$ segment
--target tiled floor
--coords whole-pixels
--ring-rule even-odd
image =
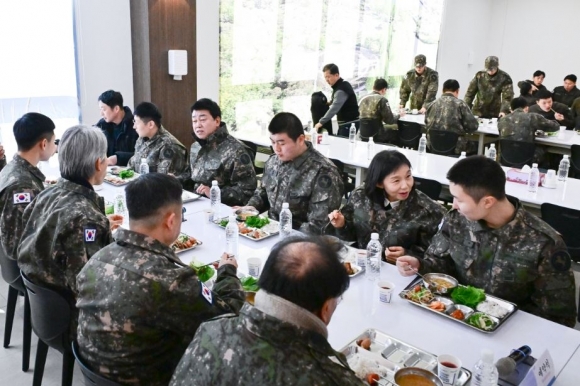
[[[32,341],[30,367],[29,372],[21,372],[23,315],[23,299],[19,297],[13,328],[11,342],[11,346],[7,349],[0,347],[0,386],[28,386],[32,385],[34,363],[36,351],[37,339],[33,332]],[[59,386],[61,382],[62,355],[55,350],[49,349],[43,380],[43,386]],[[0,342],[3,342],[4,327],[6,314],[5,314],[7,299],[8,285],[0,278],[0,332]],[[84,385],[82,374],[77,366],[75,366],[73,385]],[[580,284],[580,265],[576,264],[574,265],[577,288],[577,297]],[[580,331],[580,324],[577,324],[575,328]]]

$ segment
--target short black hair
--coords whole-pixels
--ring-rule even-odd
[[[573,74],[571,74],[567,75],[564,79],[565,80],[569,80],[575,83],[577,82],[577,76]]]
[[[45,139],[50,142],[54,134],[55,125],[51,118],[39,113],[31,112],[32,113],[27,113],[18,119],[13,126],[13,132],[17,145],[19,151],[27,151],[31,149],[39,142]]]
[[[520,89],[520,94],[523,95],[528,95],[532,89],[532,84],[526,81],[522,82],[521,82],[519,87]]]
[[[365,181],[365,195],[374,202],[378,204],[383,205],[385,197],[385,193],[384,189],[378,188],[377,184],[382,182],[387,176],[400,168],[401,166],[406,165],[411,169],[411,163],[405,155],[395,150],[384,150],[377,153],[373,158],[368,169]]]
[[[506,178],[505,173],[499,164],[495,161],[484,156],[473,156],[460,160],[451,167],[447,173],[447,177],[449,181],[462,187],[465,192],[477,203],[486,195],[492,196],[499,200],[503,200],[506,196],[505,191]]]
[[[519,108],[524,108],[528,106],[528,103],[526,99],[522,97],[515,97],[517,98],[513,98],[510,104],[511,110],[513,111]]]
[[[194,110],[198,111],[201,110],[205,110],[209,111],[210,115],[215,119],[219,117],[221,118],[221,110],[218,104],[212,100],[208,98],[203,98],[196,101],[191,107],[190,111],[192,114]]]
[[[108,90],[104,92],[98,97],[98,100],[107,105],[111,108],[118,106],[122,109],[124,108],[122,93],[112,90]]]
[[[377,78],[374,83],[373,88],[373,90],[378,91],[380,91],[384,89],[388,89],[388,85],[387,81],[383,78]]]
[[[302,135],[304,134],[304,129],[302,124],[299,118],[295,115],[291,113],[287,112],[280,112],[274,116],[269,125],[268,129],[271,134],[281,134],[286,133],[288,137],[295,141]]]
[[[534,96],[537,100],[544,99],[548,99],[552,98],[553,95],[549,90],[545,89],[539,89],[534,95]]]
[[[330,74],[334,75],[339,74],[339,69],[337,65],[333,63],[328,63],[330,64],[326,64],[323,68],[323,72],[329,71],[330,73]]]
[[[542,76],[545,78],[546,76],[545,72],[540,70],[536,70],[533,74],[533,77]]]
[[[160,173],[149,173],[143,175],[127,184],[125,191],[127,207],[130,220],[142,220],[153,217],[157,214],[160,209],[171,205],[182,204],[182,186],[178,179],[172,176]]]
[[[454,92],[458,90],[459,90],[460,86],[458,81],[454,79],[447,79],[443,84],[443,92],[449,91]]]
[[[271,294],[278,296],[299,306],[313,313],[321,310],[327,300],[341,296],[349,287],[350,279],[343,264],[341,263],[335,246],[324,237],[306,236],[293,236],[284,239],[273,247],[266,262],[258,283],[260,288]]]
[[[150,102],[141,102],[135,109],[133,115],[139,117],[142,121],[146,123],[149,121],[153,121],[159,129],[161,126],[161,120],[162,116],[157,106]]]

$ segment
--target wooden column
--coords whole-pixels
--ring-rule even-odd
[[[192,144],[190,107],[197,98],[196,59],[196,21],[195,0],[131,0],[131,16],[134,92],[135,105],[145,101],[150,101],[159,107],[163,116],[162,124],[188,148]],[[168,51],[173,49],[178,50],[188,50],[188,74],[179,81],[175,80],[168,72]]]

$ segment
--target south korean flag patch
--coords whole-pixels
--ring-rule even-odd
[[[84,231],[84,236],[85,242],[90,243],[95,242],[97,230],[93,228],[85,228]]]
[[[13,197],[13,200],[14,204],[18,204],[29,203],[31,202],[31,198],[30,193],[24,192],[20,193],[15,193]]]
[[[200,282],[201,286],[201,295],[207,300],[209,304],[212,304],[212,293],[210,289],[202,282]]]

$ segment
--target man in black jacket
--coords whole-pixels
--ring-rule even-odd
[[[135,145],[138,135],[133,128],[133,115],[129,107],[123,105],[123,98],[120,92],[109,90],[102,93],[98,99],[100,113],[103,118],[95,125],[102,130],[107,139],[107,154],[109,165],[115,165],[126,166],[128,161],[134,154]]]
[[[324,66],[323,71],[325,79],[333,90],[330,103],[330,108],[314,127],[317,131],[326,123],[330,121],[336,114],[339,126],[346,124],[348,126],[351,122],[356,120],[355,125],[358,131],[359,121],[359,112],[356,94],[349,82],[343,80],[340,76],[338,66],[332,63]]]

